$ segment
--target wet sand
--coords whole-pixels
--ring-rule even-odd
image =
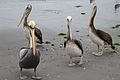
[[[90,16],[93,5],[89,3],[89,0],[34,0],[11,0],[11,2],[6,0],[2,1],[0,1],[0,53],[0,80],[19,80],[19,70],[18,63],[19,59],[18,57],[19,49],[24,46],[27,46],[28,42],[24,36],[22,29],[22,27],[17,27],[17,24],[23,12],[25,4],[26,6],[29,2],[33,5],[33,9],[29,17],[29,20],[35,20],[37,23],[38,27],[42,30],[43,34],[43,38],[45,42],[49,41],[52,43],[50,44],[37,45],[37,48],[40,49],[41,55],[41,61],[37,69],[37,75],[42,77],[43,79],[41,80],[120,80],[120,54],[118,53],[111,52],[112,50],[111,49],[105,50],[103,56],[99,57],[93,56],[91,52],[96,51],[96,45],[92,43],[88,35],[88,24],[89,16]],[[113,42],[120,42],[120,38],[119,38],[115,35],[120,34],[120,28],[116,29],[112,29],[111,27],[116,24],[120,24],[120,9],[115,15],[114,11],[114,7],[115,1],[113,0],[105,0],[107,1],[101,0],[103,1],[96,0],[96,2],[98,6],[98,10],[95,22],[96,27],[105,31],[109,33],[113,38]],[[66,18],[69,14],[73,17],[73,21],[72,26],[73,37],[81,41],[83,45],[84,51],[84,64],[81,66],[68,67],[69,59],[69,57],[63,47],[64,40],[65,40],[63,36],[58,36],[58,33],[62,33],[61,32],[65,33],[67,31],[66,22]],[[23,74],[28,76],[29,78],[25,80],[33,80],[30,78],[33,74],[33,70],[23,70]],[[77,6],[80,5],[83,7],[76,8],[75,6]],[[119,51],[120,50],[120,46],[115,46],[117,47]],[[85,12],[85,15],[80,14]],[[78,30],[80,32],[75,32]],[[50,45],[54,44],[54,46]]]

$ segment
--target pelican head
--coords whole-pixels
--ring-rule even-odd
[[[90,26],[94,27],[94,19],[97,12],[97,6],[94,6],[90,17],[89,18],[89,27],[92,27]]]
[[[70,16],[68,16],[67,19],[68,22],[72,21],[72,17]]]
[[[28,26],[33,29],[34,29],[36,25],[35,21],[32,20],[28,22]]]
[[[93,12],[95,12],[97,10],[97,6],[95,5],[93,8]]]
[[[96,13],[97,9],[97,6],[94,6],[93,9],[91,16],[92,17],[94,17]]]
[[[20,25],[24,18],[27,18],[30,13],[32,9],[32,5],[30,4],[28,4],[25,8],[25,10],[23,14],[22,18],[21,18],[19,23],[18,26]]]

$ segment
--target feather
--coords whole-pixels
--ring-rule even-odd
[[[75,39],[73,39],[73,40],[77,46],[81,49],[83,55],[83,50],[81,42]]]
[[[38,43],[42,44],[43,42],[42,36],[42,32],[39,30],[41,29],[35,28],[35,34],[39,40],[40,42]]]
[[[27,54],[28,50],[28,49],[24,47],[23,49],[22,47],[19,53],[19,58],[21,59]]]
[[[108,43],[110,45],[112,45],[112,37],[107,33],[101,30],[97,29],[96,32],[97,30],[97,35],[104,41]]]
[[[66,42],[68,41],[64,41],[64,48],[66,48]]]

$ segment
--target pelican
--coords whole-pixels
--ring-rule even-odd
[[[22,76],[22,70],[25,69],[34,69],[34,76],[31,77],[34,79],[41,79],[41,77],[37,77],[36,74],[36,69],[40,61],[40,52],[37,48],[36,50],[35,38],[34,34],[35,36],[35,25],[36,25],[34,21],[30,21],[28,24],[28,25],[30,29],[30,47],[25,47],[21,48],[20,53],[19,51],[19,56],[20,60],[19,60],[20,74],[20,79],[26,79],[27,77],[26,76]]]
[[[30,43],[30,37],[29,37],[29,26],[28,26],[28,23],[29,21],[27,21],[28,17],[32,9],[32,5],[31,4],[29,4],[26,6],[24,13],[18,25],[18,28],[22,22],[23,20],[23,30],[24,30],[25,36],[29,40]],[[36,38],[38,38],[36,39],[37,40],[37,43],[40,43],[41,44],[43,43],[42,34],[41,30],[36,27],[35,27],[35,36],[36,36]],[[38,40],[37,39],[38,39]]]
[[[95,52],[92,53],[97,56],[101,56],[103,53],[104,47],[108,46],[109,44],[113,50],[114,49],[116,48],[112,45],[112,37],[107,33],[101,30],[95,28],[94,24],[94,20],[97,10],[97,6],[94,6],[91,16],[89,24],[89,35],[91,39],[93,42],[93,43],[97,44],[98,48],[97,53]],[[101,50],[100,48],[101,45]]]
[[[72,59],[74,57],[80,57],[80,60],[78,64],[80,65],[83,64],[83,50],[81,42],[79,40],[73,39],[72,38],[71,26],[72,18],[73,17],[69,16],[67,18],[67,26],[68,30],[67,35],[67,39],[64,43],[64,48],[66,48],[67,52],[70,57],[70,62],[68,66],[74,66],[75,64]]]

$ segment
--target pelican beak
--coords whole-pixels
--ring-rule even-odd
[[[67,40],[72,40],[72,36],[71,27],[70,28],[71,21],[68,21],[67,27],[68,29],[67,36]]]
[[[32,41],[33,53],[34,57],[35,55],[36,50],[35,39],[35,31],[36,30],[32,29]]]
[[[19,27],[23,20],[26,15],[26,11],[25,11],[22,16],[18,24],[18,28]]]
[[[91,17],[93,17],[97,10],[97,6],[94,6]]]

